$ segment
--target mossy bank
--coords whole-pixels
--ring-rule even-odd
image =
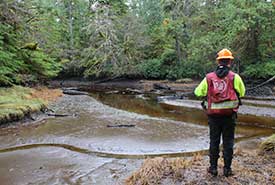
[[[12,86],[14,87],[4,88],[0,88],[0,124],[1,124],[13,121],[17,121],[32,113],[40,111],[46,109],[47,105],[50,101],[54,101],[58,97],[62,96],[62,91],[57,89],[49,89],[45,87],[30,88],[26,87],[18,86]]]

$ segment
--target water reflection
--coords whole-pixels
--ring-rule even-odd
[[[91,93],[91,96],[105,104],[116,108],[138,113],[143,114],[149,115],[154,117],[158,117],[167,118],[179,121],[207,126],[207,117],[205,113],[201,110],[196,109],[170,105],[157,102],[157,95],[143,95],[146,97],[143,97],[132,95],[115,94],[95,93]],[[264,136],[269,135],[275,132],[275,130],[269,128],[256,126],[259,125],[266,125],[264,126],[274,125],[274,119],[266,117],[262,117],[250,115],[238,115],[238,124],[236,130],[237,134],[245,135],[247,137]]]

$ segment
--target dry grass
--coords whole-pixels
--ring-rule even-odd
[[[33,89],[25,87],[17,86],[15,86],[11,88],[0,88],[0,123],[3,123],[11,121],[15,121],[21,119],[25,116],[31,113],[39,111],[45,108],[48,102],[48,101],[52,101],[56,99],[58,97],[62,95],[62,92],[59,90],[50,90],[46,88],[42,87],[41,88]]]
[[[217,177],[213,177],[206,172],[209,164],[207,156],[196,155],[192,158],[184,158],[168,159],[162,158],[146,159],[139,170],[138,170],[125,180],[125,185],[157,185],[155,184],[172,185],[177,184],[181,185],[185,184],[194,185],[222,184],[225,185],[241,185],[246,184],[250,185],[263,184],[275,184],[275,152],[271,155],[262,155],[255,152],[242,151],[239,149],[234,159],[232,167],[234,172],[234,176],[228,178],[224,177],[222,172],[223,168],[223,161],[219,160],[219,174]]]
[[[163,180],[163,179],[167,178],[172,175],[174,179],[179,179],[184,178],[184,172],[187,167],[190,166],[190,161],[188,161],[183,158],[179,158],[173,159],[173,160],[160,157],[156,158],[150,159],[145,160],[140,169],[132,174],[125,182],[126,185],[151,185],[160,184]]]
[[[38,87],[34,89],[32,89],[31,94],[31,99],[41,99],[47,102],[56,101],[57,99],[63,95],[62,90],[58,89],[49,89],[46,87]]]

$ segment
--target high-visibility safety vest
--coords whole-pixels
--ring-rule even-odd
[[[239,102],[237,94],[234,88],[234,79],[235,73],[231,71],[229,71],[228,75],[223,78],[219,78],[214,71],[206,75],[207,85],[208,83],[207,102],[206,106],[207,108],[207,114],[210,115],[230,115],[234,112],[237,112],[239,106]]]

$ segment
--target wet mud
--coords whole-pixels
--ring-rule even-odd
[[[29,144],[50,143],[65,144],[87,149],[91,151],[122,154],[149,154],[168,153],[196,151],[202,149],[206,149],[208,140],[207,135],[208,132],[205,126],[185,122],[139,114],[110,107],[103,104],[88,96],[64,96],[56,106],[51,107],[59,114],[64,114],[75,115],[70,117],[60,117],[50,118],[44,121],[43,124],[36,123],[27,127],[23,127],[19,130],[15,128],[9,128],[6,135],[2,135],[3,142],[1,144],[1,148],[7,148],[11,146],[16,146]],[[108,127],[109,124],[116,125],[121,125],[134,124],[136,127],[122,128]]]
[[[141,166],[143,159],[149,157],[177,157],[190,156],[197,154],[205,155],[209,144],[208,131],[205,114],[197,108],[170,105],[166,103],[159,103],[154,95],[130,95],[99,93],[90,93],[90,96],[82,95],[72,96],[66,95],[50,106],[58,114],[71,116],[61,117],[49,117],[40,121],[23,125],[13,125],[0,128],[1,134],[0,154],[1,174],[0,181],[2,185],[24,184],[123,184],[125,178]],[[263,137],[275,133],[272,128],[241,124],[237,126],[236,141],[246,141],[253,138]],[[108,127],[108,125],[136,125],[133,127]],[[256,115],[258,117],[265,117]]]

